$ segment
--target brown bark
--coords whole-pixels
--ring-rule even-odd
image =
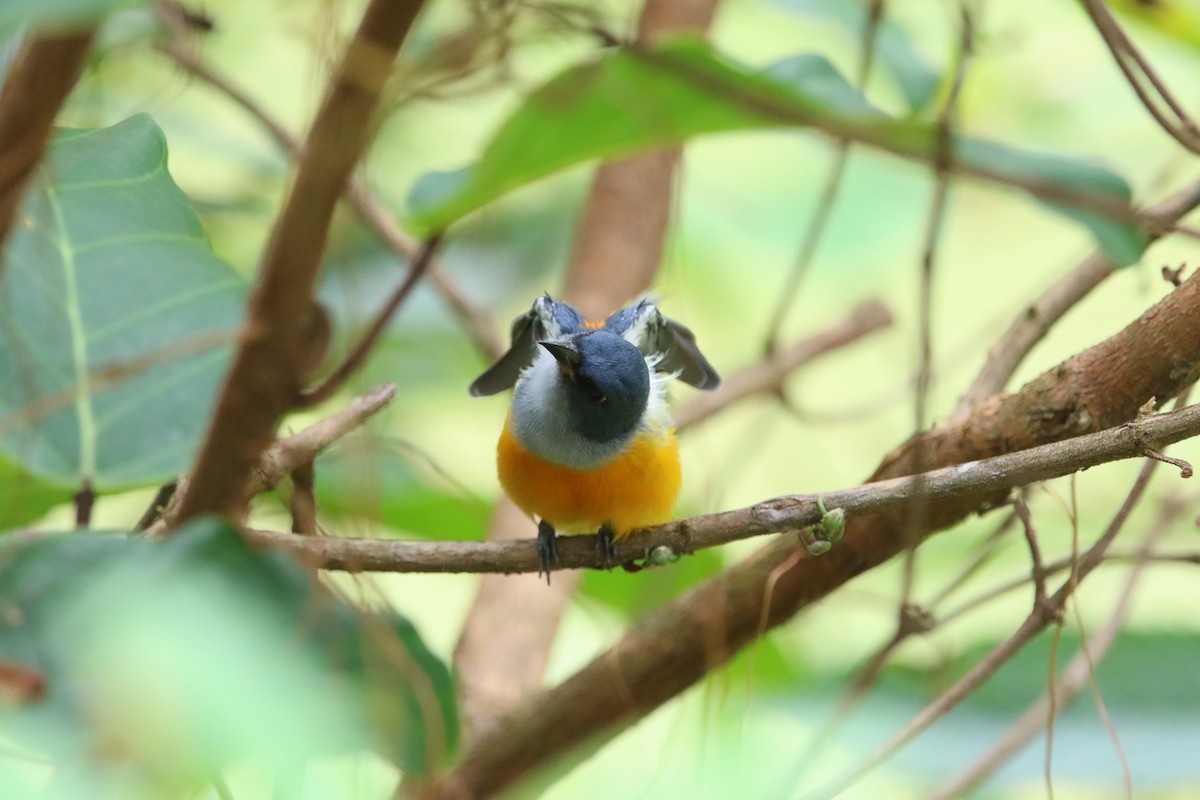
[[[94,34],[93,28],[76,32],[40,35],[29,40],[13,64],[0,96],[0,254],[2,252],[29,179],[41,158],[52,131],[57,113],[81,75]]]
[[[492,796],[539,766],[565,756],[571,750],[600,742],[681,692],[730,659],[741,648],[859,574],[894,557],[908,545],[987,507],[1001,498],[997,492],[950,497],[924,504],[923,525],[912,537],[904,510],[849,520],[846,538],[823,556],[813,557],[786,536],[672,603],[644,617],[617,644],[559,686],[536,697],[475,741],[456,770],[424,792],[425,797],[476,798]],[[969,419],[919,434],[886,458],[872,477],[876,480],[907,475],[917,449],[927,467],[944,467],[1105,429],[1133,420],[1149,397],[1164,402],[1197,379],[1200,370],[1200,280],[1198,273],[1118,334],[1041,375],[1016,394],[991,398]]]
[[[242,514],[246,500],[245,487],[264,450],[273,442],[279,419],[296,405],[300,394],[308,314],[334,208],[354,167],[366,149],[374,131],[373,118],[395,58],[422,4],[372,0],[352,41],[348,45],[331,88],[313,124],[293,184],[270,237],[250,300],[245,331],[224,385],[213,420],[179,510],[179,521],[204,513]]]

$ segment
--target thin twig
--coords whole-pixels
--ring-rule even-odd
[[[76,511],[75,522],[77,528],[84,529],[89,527],[92,514],[96,499],[96,493],[90,479],[85,477],[79,490],[74,494],[73,499]]]
[[[973,20],[965,5],[961,5],[959,32],[954,70],[949,92],[939,111],[935,130],[934,187],[920,263],[918,312],[919,324],[918,365],[914,395],[914,432],[918,445],[913,449],[914,481],[926,470],[926,453],[919,435],[927,426],[933,363],[933,300],[937,246],[945,220],[950,183],[952,154],[952,126],[956,122],[958,103],[974,44]],[[916,578],[917,544],[925,527],[926,503],[918,501],[910,507],[903,536],[908,544],[903,559],[900,594],[897,605],[896,630],[890,646],[883,649],[872,670],[858,676],[873,681],[894,648],[907,638],[913,629],[914,607],[911,600]],[[868,685],[859,685],[850,691],[862,696]]]
[[[1100,0],[1084,0],[1083,5],[1093,23],[1118,66],[1143,106],[1165,131],[1183,147],[1193,153],[1200,154],[1200,130],[1157,73]],[[1171,119],[1158,105],[1142,82],[1143,78],[1175,118]]]
[[[1047,602],[1034,608],[1015,632],[976,664],[967,674],[927,706],[883,744],[824,786],[803,796],[803,800],[823,800],[836,796],[886,761],[956,706],[980,685],[988,679],[1043,630],[1058,620],[1066,603],[1082,580],[1102,562],[1105,551],[1120,531],[1132,510],[1144,493],[1157,462],[1147,460],[1125,499],[1105,531],[1078,561],[1078,567]]]
[[[244,488],[244,497],[248,499],[273,489],[290,474],[312,460],[331,445],[358,428],[369,418],[389,404],[395,398],[396,388],[394,384],[388,382],[356,398],[344,407],[304,429],[274,442],[261,456]],[[190,490],[190,480],[185,477],[180,479],[172,499],[158,520],[146,529],[146,534],[151,537],[162,535],[175,524],[179,507]]]
[[[178,481],[170,481],[160,486],[151,502],[134,528],[135,531],[145,531],[158,521],[173,497],[178,487]]]
[[[332,396],[364,362],[391,320],[396,311],[409,295],[428,268],[434,253],[441,240],[441,235],[435,235],[424,242],[413,260],[406,276],[389,299],[377,314],[375,319],[362,338],[341,363],[318,387],[301,394],[298,403],[302,407],[317,405]]]
[[[299,152],[300,144],[296,137],[245,92],[176,40],[156,45],[157,49],[195,77],[207,83],[228,98],[257,121],[283,151],[295,155]],[[489,360],[497,359],[506,349],[494,332],[494,324],[487,312],[473,303],[449,273],[443,261],[434,257],[430,265],[429,278],[458,320],[478,350]],[[399,260],[412,261],[417,255],[421,244],[402,231],[394,221],[394,217],[359,178],[352,176],[346,184],[344,196],[354,214]]]
[[[333,81],[301,151],[297,173],[272,230],[249,302],[246,331],[223,386],[212,420],[178,511],[180,522],[208,512],[240,517],[246,508],[244,488],[263,452],[272,442],[280,419],[293,408],[301,388],[303,345],[308,319],[296,311],[310,307],[336,202],[374,132],[376,112],[395,59],[420,10],[422,2],[394,3],[389,0],[370,0],[354,38],[347,45]]]
[[[1031,559],[1031,579],[1034,586],[1034,606],[1042,606],[1046,603],[1047,597],[1045,583],[1045,571],[1034,525],[1030,511],[1024,499],[1018,497],[1014,502],[1014,511],[1016,516],[1021,522]]]
[[[676,413],[676,430],[682,432],[746,397],[778,390],[797,369],[822,356],[889,326],[894,318],[886,306],[876,301],[870,301],[853,310],[848,317],[828,329],[799,341],[784,350],[777,351],[763,360],[724,378],[720,387],[715,391],[698,395]]]
[[[1033,348],[1065,314],[1115,271],[1111,263],[1098,251],[1087,257],[1022,310],[990,349],[985,364],[958,403],[952,418],[957,420],[966,418],[976,406],[986,398],[1004,389],[1019,365]],[[1156,205],[1146,209],[1145,214],[1168,226],[1174,224],[1200,205],[1200,179]],[[1157,239],[1160,226],[1152,226],[1149,234],[1152,240]]]
[[[1095,666],[1104,658],[1126,621],[1147,565],[1152,562],[1177,560],[1175,556],[1157,557],[1152,548],[1170,529],[1172,524],[1182,513],[1185,507],[1183,503],[1165,503],[1149,533],[1135,552],[1119,555],[1109,551],[1104,558],[1107,562],[1119,557],[1131,559],[1133,564],[1120,595],[1104,627],[1091,639],[1088,650],[1078,652],[1064,670],[1056,688],[1055,705],[1064,706],[1072,702],[1095,672]],[[1018,753],[1047,723],[1051,698],[1043,694],[1005,733],[985,754],[931,796],[929,800],[949,800],[969,795],[1000,767]],[[1183,555],[1190,563],[1200,563],[1191,560],[1190,555]]]
[[[774,354],[779,344],[779,334],[813,261],[826,231],[842,185],[851,145],[850,141],[842,139],[836,143],[836,152],[814,211],[805,230],[798,254],[771,314],[765,337],[764,353],[768,358]],[[885,0],[873,0],[867,12],[867,23],[863,28],[860,56],[857,73],[857,86],[860,92],[864,91],[873,66],[879,30],[884,14]]]

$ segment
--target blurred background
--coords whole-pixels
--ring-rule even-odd
[[[546,797],[792,798],[832,776],[882,741],[1012,631],[1027,614],[1033,589],[1022,585],[901,646],[870,695],[844,724],[831,728],[829,718],[852,677],[894,631],[902,567],[896,560],[852,582],[611,743],[552,787]],[[934,183],[928,168],[854,146],[829,227],[781,331],[784,344],[829,328],[866,300],[882,300],[896,317],[893,326],[807,365],[787,381],[786,398],[750,398],[689,431],[682,441],[685,485],[677,513],[688,516],[743,506],[777,495],[856,486],[914,429],[920,259]],[[505,396],[471,399],[465,387],[488,365],[438,295],[425,285],[407,303],[349,391],[396,381],[395,403],[316,462],[321,524],[334,535],[459,540],[482,539],[498,490],[493,447],[507,409]],[[836,143],[814,133],[789,130],[705,136],[687,144],[664,261],[655,289],[664,312],[690,326],[716,369],[728,375],[762,357],[772,309],[789,275],[835,156]],[[1197,177],[1196,165],[1144,112],[1077,4],[1010,0],[978,4],[977,40],[958,108],[963,130],[995,142],[1098,161],[1127,178],[1137,202],[1155,202]],[[251,277],[289,177],[287,157],[244,110],[154,49],[155,24],[148,10],[134,8],[113,17],[60,123],[99,128],[146,111],[167,133],[170,173],[195,204],[219,257]],[[470,3],[430,2],[405,52],[406,63],[361,175],[403,226],[410,192],[420,175],[470,164],[524,94],[598,49],[594,37],[518,15],[504,59],[462,81],[436,85],[449,40],[472,22]],[[1039,292],[1095,248],[1085,229],[1004,188],[956,179],[938,247],[932,325],[934,356],[928,423],[945,421],[1001,331]],[[1127,756],[1138,798],[1186,798],[1200,793],[1200,588],[1194,564],[1155,564],[1095,682]],[[204,60],[294,133],[304,130],[317,105],[331,61],[360,12],[361,3],[308,0],[205,0],[196,7],[213,25],[194,45]],[[442,253],[449,272],[502,335],[538,293],[558,291],[592,165],[517,190],[452,228]],[[954,712],[844,797],[923,797],[980,756],[1046,687],[1051,663],[1066,664],[1081,638],[1106,622],[1130,566],[1113,562],[1084,583],[1058,641],[1046,633]],[[656,573],[588,573],[551,653],[549,682],[563,679],[615,640],[630,622],[761,545],[750,541],[699,553]],[[860,40],[839,9],[853,0],[725,0],[709,37],[722,53],[755,68],[804,51],[821,53],[853,77]],[[1119,272],[1065,318],[1023,364],[1010,389],[1121,329],[1169,290],[1159,268],[1196,263],[1196,243],[1177,236],[1152,247],[1141,263]],[[333,229],[319,295],[334,319],[334,360],[357,336],[405,266],[344,211]],[[1085,544],[1100,534],[1141,467],[1133,461],[1107,465],[1032,489],[1029,499],[1046,561],[1071,553],[1073,508]],[[330,580],[408,615],[434,652],[449,662],[476,585],[472,576],[334,576]],[[1087,693],[1054,727],[1053,786],[1058,799],[1124,797],[1115,747]],[[1121,17],[1160,73],[1193,107],[1200,63],[1200,5],[1162,0],[1170,14]],[[957,48],[957,7],[940,0],[888,4],[888,20],[944,94]],[[914,602],[927,603],[1000,523],[995,513],[932,538],[917,555]],[[1197,551],[1197,493],[1165,467],[1117,547],[1127,551],[1142,537],[1169,495],[1188,504],[1159,546],[1170,552]],[[382,797],[394,775],[366,757],[318,763],[307,776],[310,797]],[[1015,527],[980,571],[933,611],[936,617],[1029,573],[1029,552]],[[1016,798],[1044,794],[1044,740],[1037,740],[975,797]],[[147,488],[101,499],[92,524],[100,528],[128,528],[154,494]],[[884,62],[867,81],[867,97],[890,113],[908,114],[901,83]],[[618,34],[633,31],[639,4],[609,1],[590,11]],[[255,526],[287,530],[287,500],[267,495],[255,507]],[[251,766],[228,774],[234,797],[260,796],[261,778]],[[49,509],[38,525],[68,529],[75,513],[66,503]],[[286,424],[292,431],[346,402],[349,393]],[[1200,461],[1200,443],[1173,448],[1177,457]],[[691,400],[693,389],[677,384],[675,402]],[[413,97],[412,85],[437,87]]]

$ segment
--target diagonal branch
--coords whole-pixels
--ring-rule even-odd
[[[1137,48],[1101,0],[1083,0],[1083,6],[1118,66],[1143,106],[1164,131],[1190,152],[1200,154],[1200,129],[1179,103],[1145,57]],[[1165,111],[1159,106],[1151,92],[1167,107]]]
[[[551,759],[560,759],[586,741],[595,745],[697,682],[745,646],[859,574],[896,556],[907,543],[903,510],[849,519],[845,539],[823,556],[813,558],[787,536],[674,601],[644,617],[610,649],[560,685],[531,700],[474,743],[457,768],[428,790],[432,797],[480,797],[495,794]],[[929,466],[951,466],[1083,435],[1131,421],[1148,398],[1170,399],[1195,380],[1200,370],[1200,279],[1194,276],[1119,333],[1031,381],[1018,393],[985,401],[970,419],[936,428],[909,440],[883,461],[872,481],[911,475],[912,451],[918,438]],[[918,540],[1002,501],[1003,491],[981,491],[930,501]]]
[[[264,451],[251,473],[243,494],[249,498],[272,490],[289,475],[305,466],[331,445],[360,427],[372,416],[391,403],[396,393],[396,384],[388,383],[377,387],[355,399],[341,409],[297,432],[276,441]],[[137,527],[145,529],[148,536],[160,536],[177,523],[178,510],[185,502],[190,489],[190,478],[184,477],[175,484],[171,484],[170,499],[158,520],[151,519]],[[161,501],[157,498],[147,514],[152,516],[155,508]]]
[[[299,154],[300,143],[287,129],[241,89],[176,40],[157,45],[159,50],[192,75],[208,84],[227,97],[256,120],[280,148],[293,155]],[[429,279],[458,319],[478,350],[491,359],[498,358],[506,349],[493,332],[492,320],[486,312],[475,305],[449,273],[441,260],[434,256],[429,265]],[[363,225],[369,228],[392,253],[400,259],[413,260],[420,254],[420,244],[402,230],[395,222],[392,215],[372,193],[362,180],[351,176],[345,187],[344,196],[351,209]]]
[[[2,253],[28,180],[39,162],[51,134],[57,113],[82,73],[86,57],[95,35],[94,28],[74,32],[48,33],[29,39],[13,64],[0,94],[0,253]],[[0,257],[0,271],[4,263]]]
[[[954,414],[955,421],[965,418],[977,404],[993,394],[1003,390],[1020,364],[1033,348],[1065,314],[1101,283],[1117,270],[1100,252],[1090,255],[1052,285],[1039,297],[1023,309],[991,348],[984,366],[960,400]],[[1144,214],[1160,222],[1148,228],[1151,241],[1157,239],[1160,231],[1171,227],[1200,205],[1200,181],[1195,181],[1169,198],[1145,210]]]
[[[250,301],[245,332],[222,390],[213,420],[192,474],[190,488],[179,509],[179,522],[203,513],[223,513],[238,516],[244,509],[246,484],[263,451],[272,443],[279,420],[293,407],[301,389],[303,349],[308,319],[299,311],[310,307],[333,211],[354,166],[365,151],[373,133],[374,116],[396,56],[419,11],[421,3],[371,0],[355,35],[347,47],[330,90],[314,122],[299,160],[298,172],[271,235]]]

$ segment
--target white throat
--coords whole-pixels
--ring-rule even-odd
[[[662,434],[673,425],[666,397],[666,387],[672,376],[658,374],[654,369],[655,356],[647,360],[650,377],[650,390],[646,409],[633,432],[629,436],[603,442],[588,439],[572,429],[567,397],[560,383],[565,380],[555,360],[548,352],[542,351],[522,374],[517,384],[512,405],[512,423],[513,433],[522,446],[541,459],[572,469],[589,469],[598,467],[620,455],[636,436],[645,432]]]

